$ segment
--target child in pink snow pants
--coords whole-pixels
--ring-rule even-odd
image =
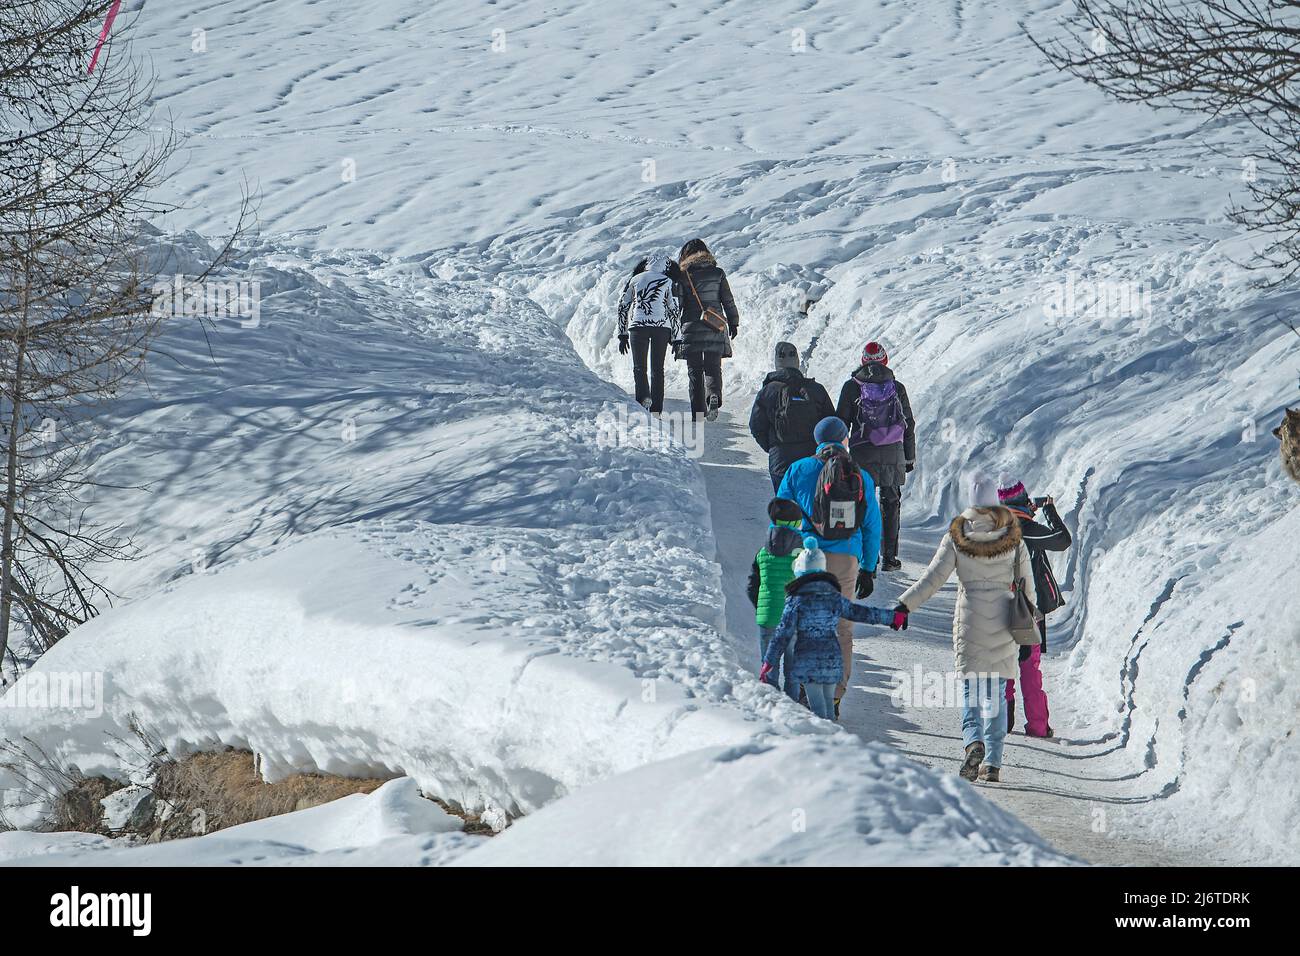
[[[1030,555],[1037,607],[1045,616],[1065,605],[1047,555],[1048,551],[1064,551],[1071,546],[1072,538],[1057,511],[1052,498],[1031,499],[1022,481],[1004,479],[998,492],[999,503],[1013,512],[1019,521],[1023,540]],[[1046,647],[1046,620],[1039,624],[1042,637],[1040,645],[1020,648],[1019,660],[1020,686],[1026,720],[1025,731],[1028,736],[1053,737],[1047,698],[1043,685],[1041,669],[1041,656]],[[1008,680],[1006,689],[1008,733],[1014,728],[1015,680]],[[1046,525],[1034,518],[1040,511]]]
[[[1049,721],[1050,716],[1047,697],[1044,689],[1040,664],[1042,645],[1021,648],[1019,664],[1021,693],[1024,703],[1024,714],[1026,721],[1026,732],[1029,736],[1048,737],[1053,735]],[[1006,691],[1008,722],[1008,733],[1014,728],[1016,679],[1007,680]],[[1039,624],[1045,641],[1045,621]]]

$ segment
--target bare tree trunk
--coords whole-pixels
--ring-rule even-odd
[[[82,455],[93,443],[95,406],[114,397],[140,374],[163,319],[153,311],[152,280],[166,269],[155,257],[140,222],[170,209],[149,196],[167,177],[167,163],[177,146],[175,131],[153,122],[152,74],[127,49],[114,56],[111,36],[93,76],[85,72],[110,0],[8,0],[0,17],[0,395],[12,403],[7,416],[0,408],[0,428],[9,427],[0,451],[7,472],[0,488],[4,511],[0,533],[0,662],[13,655],[11,633],[30,637],[19,646],[46,650],[70,630],[99,612],[98,599],[111,600],[111,592],[92,575],[94,565],[130,556],[117,527],[95,526],[90,509],[99,490]],[[30,425],[44,418],[59,422],[58,435],[37,448]],[[224,262],[244,228],[245,205],[236,230],[197,282]]]
[[[12,613],[14,539],[15,515],[17,508],[17,480],[19,440],[19,432],[21,425],[21,400],[26,341],[25,335],[16,342],[16,356],[11,397],[11,412],[9,421],[6,450],[6,486],[5,490],[3,530],[0,540],[0,662],[8,648]]]
[[[24,390],[23,382],[32,296],[32,271],[30,261],[24,264],[22,292],[17,311],[19,336],[16,341],[12,384],[9,394],[11,405],[5,453],[6,466],[3,529],[0,533],[0,666],[9,647],[14,587],[14,547],[15,518],[18,508],[18,492],[19,446]],[[34,223],[29,216],[28,233],[30,244]]]

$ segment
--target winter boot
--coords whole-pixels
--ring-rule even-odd
[[[988,766],[984,766],[979,775],[979,779],[984,782],[995,783],[1000,782],[1000,768]]]
[[[896,557],[887,557],[883,559],[882,565],[882,569],[887,572],[898,571],[902,569],[901,561]]]
[[[707,410],[705,416],[706,420],[710,422],[716,420],[718,416],[718,412],[721,402],[719,397],[715,395],[709,395],[707,401]]]
[[[981,741],[975,741],[966,747],[965,754],[965,759],[959,771],[961,777],[969,781],[976,781],[980,766],[985,755],[985,744]]]

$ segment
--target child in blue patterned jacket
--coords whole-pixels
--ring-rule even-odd
[[[804,539],[804,549],[796,558],[794,564],[795,577],[786,587],[786,604],[774,637],[768,645],[760,677],[766,683],[788,642],[794,641],[794,660],[791,672],[795,682],[803,684],[810,709],[819,717],[834,719],[834,692],[843,672],[837,627],[841,617],[861,623],[887,625],[896,630],[906,626],[906,615],[884,608],[853,603],[841,595],[838,578],[826,572],[825,558],[815,537],[810,536]]]

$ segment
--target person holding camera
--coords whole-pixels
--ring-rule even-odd
[[[1065,602],[1053,572],[1047,552],[1068,550],[1073,540],[1059,515],[1052,497],[1030,498],[1023,481],[1003,479],[998,492],[999,502],[1019,519],[1022,539],[1027,547],[1034,579],[1037,606],[1042,615],[1039,624],[1042,639],[1039,645],[1019,647],[1020,688],[1023,700],[1027,736],[1049,738],[1054,736],[1049,720],[1050,714],[1041,674],[1041,655],[1046,649],[1046,615],[1064,606]],[[1015,680],[1010,680],[1006,687],[1008,733],[1013,729],[1015,720]],[[1034,518],[1040,513],[1047,523],[1043,524]]]

